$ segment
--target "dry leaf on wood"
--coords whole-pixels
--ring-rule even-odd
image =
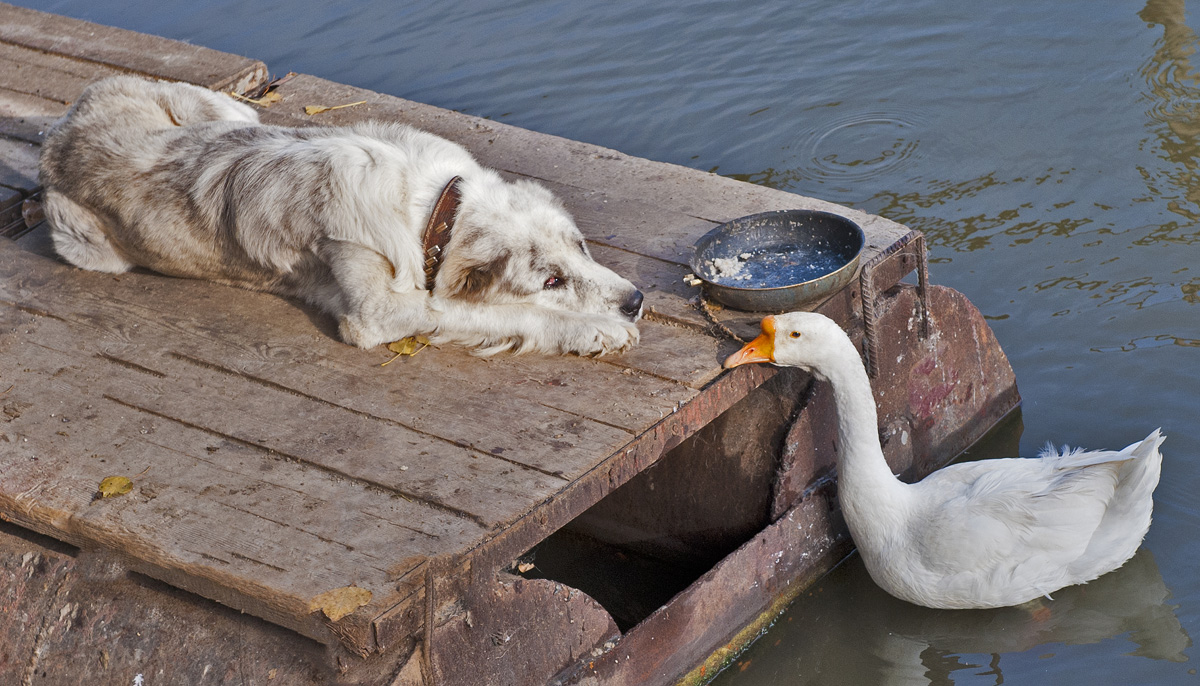
[[[344,108],[353,107],[359,105],[366,104],[366,100],[334,106],[305,106],[305,113],[309,115],[313,115],[325,112]]]
[[[123,495],[129,493],[132,489],[133,485],[131,480],[127,477],[121,476],[110,476],[105,478],[100,482],[98,492],[98,497],[105,498]]]
[[[386,366],[401,356],[411,356],[415,355],[426,347],[430,345],[430,341],[425,335],[419,335],[404,338],[387,344],[387,349],[396,355],[379,366]]]
[[[251,98],[241,95],[235,93],[231,93],[232,96],[243,101],[266,108],[273,104],[282,100],[282,96],[277,91],[269,91],[259,98]]]
[[[309,612],[320,610],[332,621],[337,621],[370,602],[372,594],[369,590],[351,585],[327,591],[316,596],[309,602]]]

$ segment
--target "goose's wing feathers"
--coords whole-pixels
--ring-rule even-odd
[[[922,495],[929,497],[917,541],[923,563],[932,571],[949,574],[964,571],[986,577],[993,574],[1010,577],[1062,566],[1082,554],[1100,523],[1117,484],[1120,463],[1129,458],[1112,451],[1088,453],[1076,452],[1039,459],[1014,458],[953,465],[920,482]]]

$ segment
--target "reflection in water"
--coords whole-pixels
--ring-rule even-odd
[[[929,183],[923,190],[906,192],[882,191],[869,201],[873,211],[926,233],[931,245],[969,252],[990,247],[997,238],[1008,238],[1007,245],[1023,245],[1044,237],[1068,237],[1079,228],[1093,223],[1092,218],[1075,216],[1061,211],[1074,205],[1073,201],[1066,201],[1048,208],[1036,208],[1031,201],[1017,207],[967,216],[942,217],[935,214],[938,209],[948,207],[1004,186],[1038,185],[1056,182],[1061,183],[1070,172],[1050,169],[1031,177],[1018,177],[1006,180],[997,179],[994,172],[970,180],[955,182],[937,181]]]
[[[1171,595],[1149,550],[1142,549],[1123,567],[1084,586],[1069,587],[1054,594],[1053,601],[1038,600],[1015,608],[967,611],[925,609],[894,599],[875,586],[857,556],[850,560],[817,585],[818,590],[793,607],[759,642],[731,665],[713,684],[719,685],[733,673],[741,676],[739,683],[838,684],[947,684],[970,675],[973,683],[1004,683],[1006,656],[1038,649],[1044,657],[1055,650],[1050,644],[1083,645],[1118,638],[1134,645],[1129,654],[1155,660],[1183,662],[1192,641],[1168,601]],[[838,589],[825,595],[819,588],[827,584]]]
[[[1200,88],[1200,80],[1191,63],[1191,57],[1196,52],[1197,36],[1185,23],[1184,1],[1180,0],[1150,0],[1139,14],[1140,18],[1152,25],[1161,25],[1164,29],[1163,38],[1157,42],[1155,53],[1141,69],[1152,98],[1151,108],[1147,112],[1157,136],[1162,155],[1171,165],[1156,170],[1141,169],[1153,193],[1166,199],[1169,210],[1186,218],[1190,224],[1183,226],[1173,223],[1163,224],[1154,240],[1191,244],[1200,239],[1200,235],[1194,224],[1200,217]]]
[[[1166,334],[1139,337],[1122,346],[1116,347],[1098,347],[1091,349],[1095,352],[1130,352],[1140,349],[1154,348],[1166,345],[1174,345],[1182,347],[1200,347],[1200,340],[1187,338]]]
[[[1101,254],[1116,259],[1125,247],[1150,248],[1200,243],[1200,73],[1193,63],[1200,39],[1185,21],[1183,0],[1149,0],[1137,17],[1162,31],[1149,55],[1137,69],[1143,120],[1130,120],[1124,130],[1145,127],[1134,139],[1099,140],[1079,134],[1078,147],[1098,146],[1098,160],[1111,153],[1114,161],[1079,170],[1068,160],[1032,171],[1017,157],[1007,159],[997,150],[992,170],[985,166],[969,177],[954,177],[955,163],[926,153],[942,132],[929,121],[934,111],[889,104],[873,109],[863,102],[839,101],[807,107],[797,142],[788,147],[787,166],[730,176],[759,184],[827,197],[831,193],[843,195],[835,199],[887,217],[924,232],[938,262],[951,261],[953,253],[1054,245],[1054,250],[1028,253],[1028,263],[1035,266],[1047,255],[1076,253],[1090,257],[1081,268],[1066,262],[1047,265],[1048,274],[1024,281],[1034,292],[1063,291],[1085,294],[1069,308],[1053,308],[1059,314],[1071,314],[1085,307],[1124,306],[1139,309],[1171,300],[1197,304],[1200,281],[1189,276],[1148,271],[1131,275],[1120,265],[1111,269]],[[1130,167],[1129,183],[1114,179],[1122,163]],[[1065,122],[1063,137],[1070,143],[1074,125]],[[1103,108],[1112,104],[1101,99],[1086,106]],[[1066,100],[1077,95],[1061,83]],[[1083,114],[1078,123],[1082,131],[1090,123]],[[1094,184],[1105,177],[1113,181],[1109,186]],[[1123,146],[1108,152],[1106,145]]]

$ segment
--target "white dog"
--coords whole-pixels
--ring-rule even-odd
[[[461,146],[403,125],[371,123],[342,128],[289,128],[261,125],[252,108],[200,87],[121,76],[93,83],[47,135],[39,167],[55,250],[74,266],[117,273],[139,265],[169,275],[202,279],[301,298],[336,317],[342,340],[365,348],[423,333],[434,342],[466,345],[485,355],[505,350],[596,355],[621,351],[636,343],[643,295],[628,281],[595,262],[570,216],[547,190],[531,182],[506,183],[495,171],[482,168]]]

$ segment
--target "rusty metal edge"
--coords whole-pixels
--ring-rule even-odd
[[[790,606],[794,601],[811,588],[823,576],[846,560],[855,551],[848,535],[813,562],[812,566],[793,579],[794,583],[776,597],[760,614],[738,631],[700,663],[676,682],[676,686],[702,686],[713,680],[719,673],[759,639]]]

